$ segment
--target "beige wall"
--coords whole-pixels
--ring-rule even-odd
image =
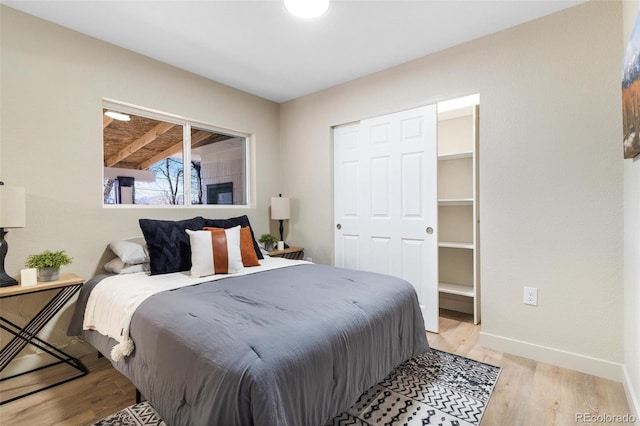
[[[619,380],[623,358],[622,200],[623,188],[621,145],[620,62],[622,51],[621,4],[616,2],[592,2],[349,83],[285,103],[281,107],[281,177],[283,192],[296,200],[289,240],[303,246],[315,262],[332,263],[333,253],[332,126],[468,94],[480,93],[480,186],[482,313],[482,340],[488,346]],[[522,302],[524,285],[539,288],[539,307],[525,306]]]
[[[638,351],[637,303],[637,266],[629,268],[629,259],[637,258],[638,238],[625,236],[625,344],[623,350],[623,168],[625,179],[625,201],[638,202],[630,182],[638,182],[636,163],[621,161],[620,66],[623,44],[620,2],[590,3],[394,68],[278,106],[274,104],[1,6],[1,32],[0,179],[27,188],[27,228],[10,231],[7,271],[16,276],[26,255],[45,249],[66,249],[76,260],[68,269],[89,277],[98,269],[108,241],[139,234],[138,217],[178,219],[200,214],[220,217],[248,213],[259,234],[268,230],[268,198],[280,192],[293,198],[287,242],[302,246],[319,263],[333,262],[333,218],[331,126],[473,93],[481,94],[481,145],[480,150],[483,338],[490,346],[617,379],[623,358],[637,393]],[[185,116],[222,127],[255,134],[257,198],[250,209],[219,210],[177,209],[114,210],[101,208],[101,100],[103,96]],[[538,286],[540,307],[534,308],[522,305],[522,286]],[[1,306],[27,316],[36,303],[24,298]],[[638,231],[637,210],[625,209],[626,226]],[[62,333],[66,322],[61,320],[54,333]]]
[[[7,237],[10,247],[5,270],[17,277],[27,255],[45,250],[66,250],[74,259],[74,263],[62,269],[90,277],[100,270],[105,249],[111,240],[141,235],[137,221],[140,217],[174,219],[197,216],[220,217],[248,214],[258,234],[269,229],[269,197],[277,192],[278,141],[279,129],[277,104],[239,91],[8,8],[1,5],[1,125],[0,178],[9,184],[26,187],[27,197],[27,226],[23,229],[11,230]],[[102,174],[102,98],[109,98],[179,115],[217,126],[254,135],[253,146],[255,162],[254,188],[256,196],[249,209],[156,209],[104,209],[101,200]],[[36,295],[2,302],[2,310],[11,309],[27,317],[37,304]],[[64,320],[55,332],[64,340]]]
[[[635,412],[636,418],[640,419],[640,308],[640,247],[640,157],[636,157],[636,160],[624,160],[624,325],[624,353],[625,375],[624,382],[630,406]],[[640,1],[624,1],[623,14],[623,36],[625,44],[629,38],[640,12]]]

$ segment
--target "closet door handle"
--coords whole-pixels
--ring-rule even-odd
[[[336,227],[339,231],[342,227],[341,224],[337,224]]]
[[[434,231],[432,227],[427,227],[426,229],[426,233],[430,235],[433,234]]]

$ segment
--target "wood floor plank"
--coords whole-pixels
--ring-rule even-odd
[[[588,413],[594,415],[623,415],[629,412],[622,384],[604,379],[484,348],[478,344],[479,326],[474,325],[470,315],[442,310],[440,318],[440,334],[426,333],[430,344],[434,348],[502,367],[502,371],[483,417],[482,426],[506,425],[523,426],[560,426],[576,424],[576,413]],[[105,358],[98,359],[95,353],[81,358],[91,372],[86,376],[73,381],[10,403],[0,406],[0,425],[7,426],[19,425],[42,426],[62,425],[67,426],[84,426],[135,403],[135,389],[127,379],[114,369]],[[2,386],[0,393],[8,390]]]
[[[531,411],[530,422],[537,424],[547,424],[551,425],[573,423],[575,417],[576,409],[575,398],[572,398],[572,394],[575,394],[574,377],[573,372],[558,367],[543,363],[537,363],[532,385],[531,398],[529,402]],[[548,389],[555,389],[555,392],[549,392]]]

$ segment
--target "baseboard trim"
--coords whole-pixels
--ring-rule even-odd
[[[634,389],[626,365],[622,365],[623,375],[623,379],[622,381],[627,399],[628,403],[630,409],[632,414],[636,420],[636,425],[640,425],[640,402],[638,399],[638,395]]]
[[[518,340],[495,335],[483,332],[480,332],[479,340],[480,344],[488,348],[542,362],[612,380],[619,382],[623,382],[623,366],[622,364],[574,353]]]

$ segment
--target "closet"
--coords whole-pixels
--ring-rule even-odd
[[[439,307],[473,314],[475,325],[480,322],[479,226],[478,213],[478,142],[479,103],[476,97],[471,97],[461,104],[444,102],[438,105],[438,235]]]
[[[334,162],[334,266],[384,273],[406,279],[416,288],[427,331],[438,332],[439,307],[473,313],[475,322],[479,323],[477,193],[477,127],[478,95],[371,118],[333,128]]]

